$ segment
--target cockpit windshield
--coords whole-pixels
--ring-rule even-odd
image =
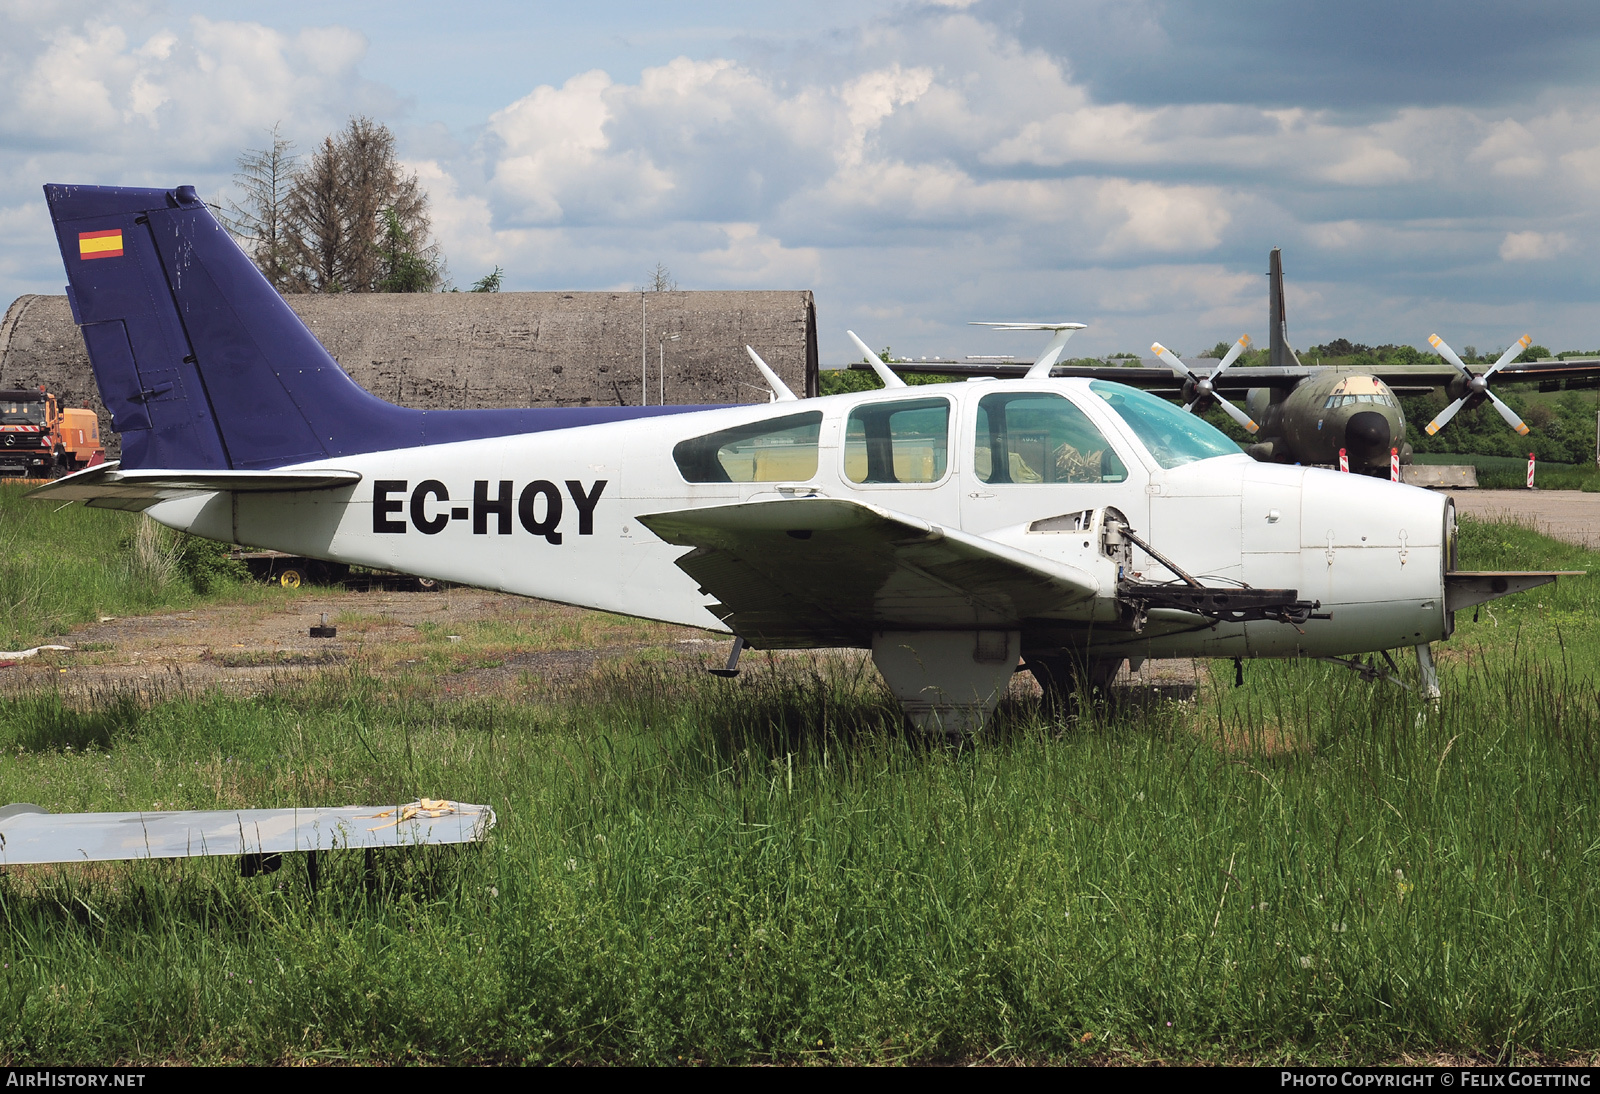
[[[0,424],[17,425],[44,425],[46,417],[46,405],[43,399],[20,399],[12,397],[0,397]]]
[[[1105,381],[1092,381],[1090,389],[1108,404],[1129,426],[1162,468],[1170,468],[1219,456],[1241,454],[1240,447],[1219,430],[1203,420],[1156,396],[1122,384]]]

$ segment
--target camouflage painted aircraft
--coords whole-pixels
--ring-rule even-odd
[[[1453,401],[1425,429],[1432,436],[1461,411],[1489,402],[1519,435],[1530,431],[1517,414],[1489,389],[1491,379],[1592,384],[1600,374],[1600,357],[1513,363],[1532,341],[1524,334],[1492,366],[1477,374],[1436,334],[1428,339],[1441,359],[1437,365],[1329,366],[1302,364],[1288,342],[1280,249],[1270,252],[1269,363],[1259,367],[1231,367],[1252,341],[1242,335],[1220,361],[1205,360],[1199,371],[1157,342],[1151,351],[1168,367],[1055,365],[1050,375],[1116,381],[1183,401],[1192,414],[1216,404],[1257,440],[1245,450],[1261,462],[1338,466],[1342,451],[1351,472],[1388,477],[1393,453],[1403,464],[1411,462],[1412,448],[1398,395],[1425,394],[1442,386]],[[1050,346],[1032,364],[977,358],[964,362],[943,361],[891,362],[896,371],[969,376],[1020,377],[1053,353],[1059,359],[1067,338],[1082,324],[982,323],[1000,330],[1054,331]],[[1229,398],[1245,400],[1243,410]]]

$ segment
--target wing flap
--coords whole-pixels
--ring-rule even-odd
[[[1031,617],[1102,596],[1101,582],[1090,572],[1054,562],[1002,544],[868,504],[843,499],[801,498],[737,504],[645,515],[638,519],[666,542],[693,548],[676,563],[720,603],[710,609],[748,642],[758,647],[866,644],[875,629],[1010,628]]]
[[[252,493],[291,492],[319,490],[355,485],[363,477],[357,472],[338,469],[238,471],[122,470],[117,462],[94,466],[31,491],[25,496],[46,501],[82,501],[93,507],[140,510],[161,501],[198,494],[226,491]]]

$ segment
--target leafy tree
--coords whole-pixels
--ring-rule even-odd
[[[388,128],[365,117],[354,117],[340,134],[328,136],[295,178],[287,199],[285,222],[294,262],[288,291],[319,292],[432,291],[444,277],[444,262],[436,244],[431,242],[427,198],[414,174],[406,175],[396,159],[394,136]]]
[[[291,284],[294,250],[287,231],[286,212],[289,195],[295,179],[299,157],[292,153],[293,142],[281,136],[280,123],[268,131],[271,139],[268,148],[246,150],[238,159],[234,181],[243,192],[243,202],[229,199],[229,211],[220,218],[226,228],[249,254],[268,281],[281,292],[287,290]]]
[[[376,291],[385,292],[430,292],[438,280],[438,273],[433,263],[417,251],[414,240],[393,208],[385,208],[383,212],[384,231],[381,243],[382,275]]]
[[[477,280],[469,291],[481,293],[497,293],[501,291],[503,271],[497,264],[491,273]]]

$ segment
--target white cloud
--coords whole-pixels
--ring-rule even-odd
[[[1231,218],[1229,212],[1223,207],[1220,192],[1214,189],[1189,186],[1165,186],[1152,183],[1113,179],[1101,184],[1097,197],[1098,210],[1107,217],[1121,218],[1121,223],[1110,232],[1102,246],[1103,251],[1131,248],[1145,251],[1166,252],[1194,251],[1215,247]]]
[[[104,158],[117,155],[150,163],[173,159],[190,164],[224,156],[228,161],[247,143],[259,143],[260,131],[282,121],[290,132],[306,130],[317,135],[342,123],[348,115],[391,100],[361,80],[356,70],[366,50],[365,37],[346,27],[310,28],[291,36],[256,23],[215,21],[196,14],[181,29],[159,26],[142,35],[92,19],[39,26],[19,21],[9,9],[0,19],[0,139]]]
[[[1567,234],[1560,232],[1543,233],[1535,231],[1507,233],[1499,248],[1499,254],[1502,259],[1509,262],[1541,261],[1553,258],[1571,247],[1573,242]]]
[[[784,287],[804,287],[815,283],[822,273],[822,256],[816,248],[785,248],[778,240],[763,234],[756,223],[733,223],[720,226],[726,237],[726,246],[695,254],[695,267],[683,270],[687,274],[697,273],[719,285],[755,288]]]
[[[948,338],[919,352],[980,351],[964,318],[1065,316],[1095,323],[1074,342],[1075,351],[1139,348],[1156,337],[1191,349],[1262,328],[1264,251],[1281,242],[1290,260],[1299,341],[1343,334],[1370,342],[1407,339],[1416,313],[1447,310],[1449,295],[1526,312],[1536,290],[1508,277],[1504,262],[1528,263],[1575,286],[1588,284],[1580,259],[1600,242],[1592,198],[1600,182],[1600,96],[1565,89],[1490,110],[1447,105],[1339,115],[1310,103],[1141,103],[1098,100],[1066,63],[963,0],[931,0],[795,45],[791,66],[754,46],[747,56],[676,57],[624,77],[576,49],[571,64],[482,109],[483,128],[425,141],[411,133],[412,165],[432,197],[434,230],[462,285],[500,264],[514,287],[636,286],[660,260],[690,287],[812,286],[821,296],[825,327],[880,315],[879,340]],[[13,3],[0,9],[0,223],[27,227],[45,178],[156,185],[192,180],[220,199],[236,155],[279,120],[303,150],[358,112],[392,124],[408,147],[400,94],[364,79],[368,40],[352,27],[288,28],[199,16],[184,21],[115,0]],[[0,288],[52,290],[59,279],[46,225],[0,241]],[[1130,58],[1163,36],[1158,4],[1085,0],[1072,10],[1101,24],[1126,23]],[[1569,314],[1582,315],[1593,293],[1573,288]],[[16,257],[45,247],[47,261]]]

